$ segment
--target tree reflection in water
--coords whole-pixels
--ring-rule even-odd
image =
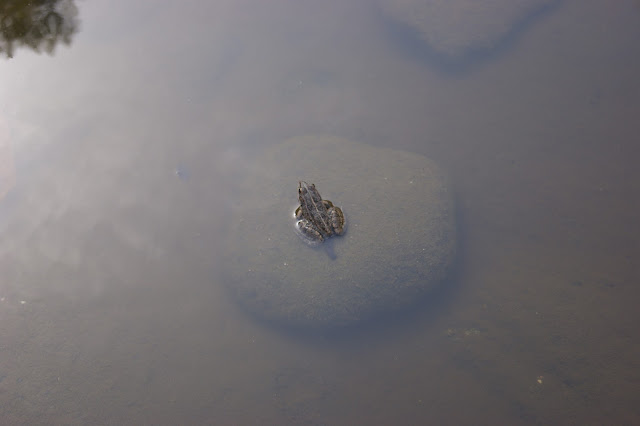
[[[13,57],[16,46],[28,46],[39,53],[43,49],[51,55],[59,42],[70,45],[73,34],[78,30],[77,9],[73,0],[0,0],[0,55],[4,54],[9,58]]]

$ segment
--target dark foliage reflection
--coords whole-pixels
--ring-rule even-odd
[[[52,54],[56,45],[60,42],[70,45],[73,34],[78,30],[77,9],[73,0],[0,0],[0,55],[5,54],[8,58],[13,57],[16,46],[28,46],[38,52],[44,50],[50,54]]]

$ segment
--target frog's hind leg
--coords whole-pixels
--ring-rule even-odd
[[[310,245],[314,246],[324,241],[324,237],[316,230],[308,220],[302,219],[304,220],[299,220],[296,224],[296,228],[299,232],[300,236]]]
[[[331,207],[328,211],[330,221],[334,231],[336,235],[341,235],[344,233],[345,225],[346,225],[344,215],[342,211],[339,207]]]

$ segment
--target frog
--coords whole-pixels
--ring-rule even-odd
[[[298,188],[298,199],[300,204],[295,211],[296,228],[307,244],[316,245],[321,243],[331,236],[339,236],[344,234],[346,226],[345,218],[341,208],[334,205],[331,201],[323,199],[314,184],[309,184],[304,181],[299,181]]]

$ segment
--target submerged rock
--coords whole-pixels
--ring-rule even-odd
[[[235,299],[247,310],[259,318],[289,326],[318,328],[350,325],[382,313],[398,310],[413,303],[443,281],[453,261],[456,241],[452,192],[443,173],[435,163],[421,155],[388,149],[375,148],[364,144],[327,136],[306,136],[289,140],[267,151],[239,186],[237,197],[239,204],[229,234],[226,282]],[[345,234],[328,239],[317,247],[309,247],[296,234],[293,213],[297,205],[297,188],[299,180],[315,183],[325,197],[342,207],[348,225]]]

